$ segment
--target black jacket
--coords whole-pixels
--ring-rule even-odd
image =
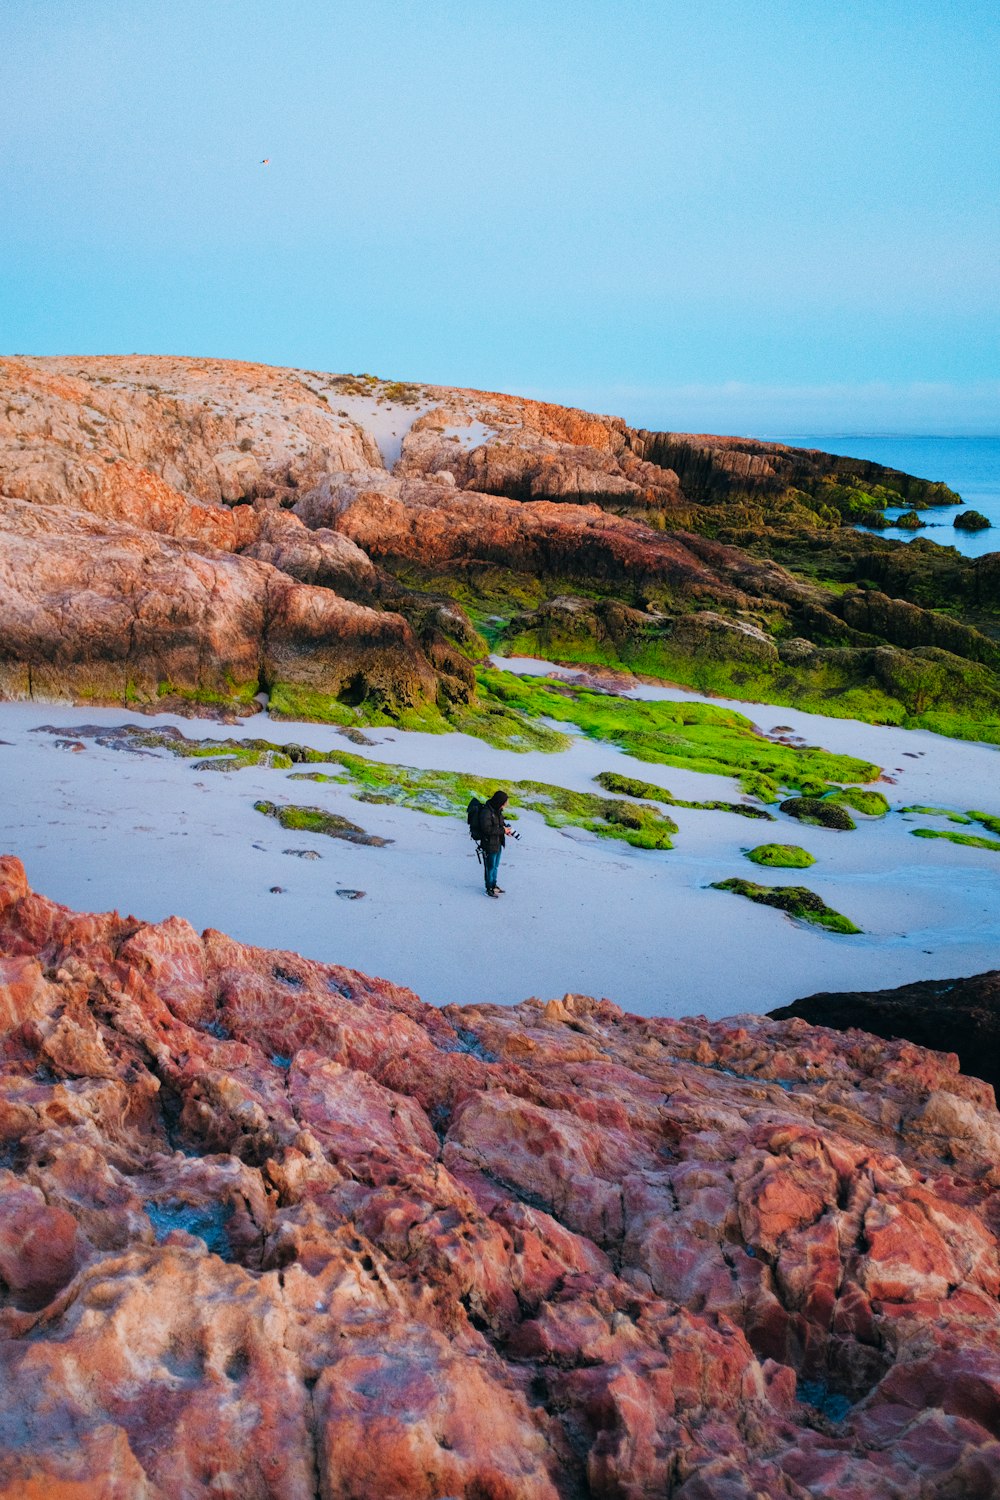
[[[480,843],[485,853],[496,853],[505,846],[504,816],[503,809],[498,809],[490,802],[486,802],[480,816]]]

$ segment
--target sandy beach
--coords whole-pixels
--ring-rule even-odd
[[[869,757],[884,768],[893,811],[884,821],[860,818],[853,834],[803,825],[778,812],[776,824],[757,824],[725,812],[672,809],[680,830],[673,851],[645,851],[574,829],[553,830],[532,812],[519,816],[520,842],[508,844],[501,871],[503,902],[486,902],[473,846],[461,821],[392,806],[361,804],[344,785],[288,782],[289,771],[254,767],[226,775],[162,751],[134,753],[70,733],[83,725],[176,725],[189,737],[255,737],[351,752],[421,768],[468,770],[503,782],[529,777],[583,792],[602,769],[637,775],[685,798],[737,798],[740,789],[726,778],[636,762],[613,747],[578,735],[564,752],[515,754],[467,737],[372,730],[370,747],[350,745],[333,727],[250,718],[237,729],[209,721],[32,703],[0,704],[0,753],[7,793],[0,808],[0,847],[22,858],[34,887],[84,911],[118,909],[153,922],[173,914],[251,942],[350,965],[409,986],[430,1002],[510,1002],[571,991],[606,996],[643,1014],[760,1012],[820,989],[887,987],[912,980],[970,974],[995,966],[1000,948],[1000,853],[912,837],[914,826],[952,827],[944,821],[896,811],[912,803],[997,812],[997,748],[758,705],[737,705],[767,732],[785,725],[810,743]],[[864,930],[858,937],[831,934],[708,886],[729,876],[808,886]],[[317,834],[286,831],[253,808],[260,799],[322,806],[393,842],[382,848],[355,846]],[[798,843],[817,858],[812,869],[757,871],[740,851],[771,840]],[[636,686],[638,696],[695,697],[676,689]],[[543,671],[546,663],[505,661],[517,671]],[[337,896],[358,889],[362,900]]]

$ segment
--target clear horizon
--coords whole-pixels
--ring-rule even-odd
[[[751,13],[737,0],[707,0],[694,11],[675,0],[559,0],[542,12],[522,0],[468,7],[457,0],[371,0],[366,7],[252,0],[209,8],[178,0],[168,10],[127,0],[8,0],[0,80],[7,106],[0,174],[0,351],[210,355],[528,394],[623,415],[637,426],[725,432],[990,436],[1000,435],[999,217],[993,151],[1000,118],[1000,13],[984,0],[835,0],[818,12],[802,0],[765,0]]]

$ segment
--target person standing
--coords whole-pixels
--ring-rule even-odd
[[[507,792],[496,790],[482,808],[479,825],[480,831],[479,843],[482,850],[486,895],[496,897],[504,893],[497,883],[498,870],[508,828],[503,815],[503,809],[508,800]]]

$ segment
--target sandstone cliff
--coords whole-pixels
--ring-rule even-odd
[[[642,1020],[590,998],[436,1010],[383,981],[166,922],[74,914],[29,891],[20,864],[0,859],[0,1497],[221,1497],[521,1500],[670,1495],[682,1500],[996,1496],[1000,1468],[999,1121],[991,1088],[959,1074],[954,1057],[792,1022],[744,1017],[725,1022]]]

